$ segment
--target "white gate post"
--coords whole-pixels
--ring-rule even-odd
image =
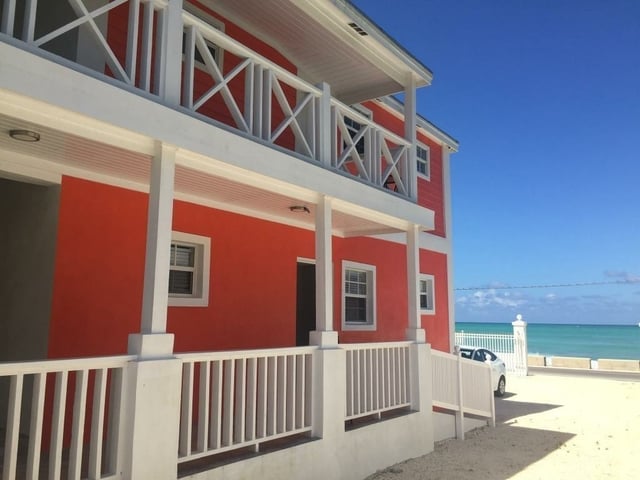
[[[516,372],[525,376],[528,375],[528,358],[527,335],[527,323],[522,320],[522,315],[518,314],[516,317],[516,321],[512,322],[514,337],[514,346],[515,366]]]

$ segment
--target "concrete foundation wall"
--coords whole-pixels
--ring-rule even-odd
[[[455,416],[456,415],[442,412],[433,412],[434,442],[445,440],[456,437],[456,421]],[[487,420],[465,417],[464,422],[465,432],[468,432],[477,428],[487,426]]]

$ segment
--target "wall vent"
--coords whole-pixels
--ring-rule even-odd
[[[352,22],[348,24],[352,29],[356,31],[359,35],[363,36],[367,36],[369,34],[364,30],[360,27],[360,26],[353,22]]]

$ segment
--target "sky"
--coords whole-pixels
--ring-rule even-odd
[[[432,86],[418,90],[418,112],[459,141],[461,150],[451,157],[456,322],[511,322],[519,312],[530,323],[640,324],[640,0],[394,0],[354,0],[359,8],[435,73]],[[593,283],[619,283],[573,287],[513,288],[508,287]]]

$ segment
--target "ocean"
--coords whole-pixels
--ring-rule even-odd
[[[547,356],[568,356],[585,357],[593,359],[605,358],[618,359],[640,359],[640,327],[636,325],[596,325],[552,324],[529,324],[527,326],[528,348],[529,354],[537,354]],[[510,323],[470,323],[456,322],[456,332],[464,331],[470,333],[501,333],[512,334],[513,330]]]

